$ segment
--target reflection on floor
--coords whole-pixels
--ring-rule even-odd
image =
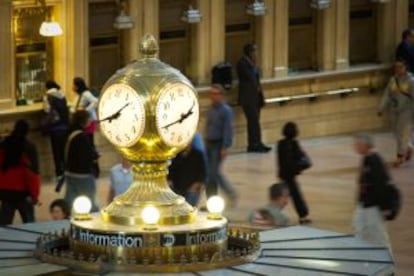
[[[355,192],[355,182],[359,157],[352,151],[352,139],[348,137],[314,139],[303,141],[303,146],[311,157],[314,165],[311,169],[300,176],[299,180],[302,185],[302,189],[308,202],[315,227],[347,233],[352,231],[350,223],[354,206]],[[267,187],[276,181],[275,163],[274,152],[266,154],[239,154],[231,155],[226,162],[224,169],[229,179],[237,189],[240,195],[238,207],[227,211],[227,216],[233,221],[245,221],[248,211],[265,203],[267,198]],[[403,209],[397,220],[388,224],[397,266],[397,275],[411,275],[414,270],[414,242],[414,221],[412,217],[414,210],[414,184],[412,180],[414,176],[414,161],[400,168],[392,170],[396,182],[402,191],[404,202]],[[37,221],[44,221],[49,219],[48,206],[52,200],[64,194],[57,195],[53,190],[53,186],[49,183],[44,183],[42,187],[41,198],[43,205],[37,208]],[[394,158],[395,145],[390,134],[379,134],[375,136],[378,150],[389,162]],[[108,190],[108,179],[104,177],[99,180],[98,191],[101,206],[105,206]],[[295,224],[297,219],[291,205],[286,209]],[[20,223],[20,219],[16,217],[15,223]]]

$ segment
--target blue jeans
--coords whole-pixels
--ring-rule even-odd
[[[209,164],[209,175],[206,190],[207,198],[218,194],[218,187],[219,185],[230,199],[236,199],[237,195],[236,191],[223,175],[221,171],[222,159],[221,155],[222,143],[218,141],[219,142],[207,142],[207,152]]]
[[[70,175],[66,175],[66,193],[64,198],[67,203],[72,206],[74,201],[77,197],[82,195],[86,196],[91,200],[92,204],[92,208],[91,212],[95,212],[99,211],[99,207],[97,205],[95,200],[96,198],[96,182],[95,178],[92,174],[90,175],[86,175],[83,177],[79,177]]]
[[[191,205],[193,206],[197,206],[199,201],[200,193],[198,192],[187,192],[185,196],[186,201]]]

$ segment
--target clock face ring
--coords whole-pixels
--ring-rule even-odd
[[[143,134],[145,127],[145,111],[144,102],[141,96],[131,87],[125,84],[114,84],[106,88],[99,101],[98,108],[98,113],[101,131],[110,142],[116,146],[121,147],[130,147],[137,143],[137,142]]]
[[[161,90],[156,105],[155,118],[156,116],[156,128],[163,142],[167,145],[173,147],[183,147],[190,143],[197,129],[199,114],[199,106],[196,92],[189,86],[183,83],[178,82],[171,85],[168,85]]]

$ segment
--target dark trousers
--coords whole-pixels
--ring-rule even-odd
[[[222,173],[221,170],[222,161],[223,161],[221,156],[222,142],[207,142],[207,151],[209,166],[209,172],[207,185],[206,190],[207,198],[218,194],[218,187],[219,185],[230,199],[237,199],[237,194],[235,190]]]
[[[20,215],[23,222],[24,223],[28,223],[33,222],[35,221],[34,214],[34,208],[33,204],[29,202],[24,199],[20,200],[3,200],[1,201],[0,212],[0,225],[5,225],[12,224],[13,222],[15,211],[18,210]]]
[[[250,105],[243,105],[242,107],[247,121],[248,143],[248,147],[250,148],[254,148],[260,146],[262,143],[261,137],[260,116],[260,109],[258,105],[252,104]]]
[[[290,195],[293,201],[295,209],[300,218],[304,218],[304,217],[308,216],[309,212],[307,205],[302,195],[299,185],[294,177],[290,178],[284,180],[287,185],[289,189]]]
[[[52,151],[55,167],[55,174],[56,176],[60,176],[64,174],[64,163],[65,147],[68,136],[68,132],[65,130],[60,130],[56,131],[51,131],[50,136]]]

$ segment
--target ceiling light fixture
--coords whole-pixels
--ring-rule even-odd
[[[250,15],[257,16],[261,16],[265,15],[267,8],[264,2],[263,1],[255,0],[254,2],[246,6],[246,13]]]
[[[50,12],[46,5],[45,0],[38,0],[40,4],[45,16],[45,20],[41,25],[39,30],[39,34],[46,37],[50,37],[59,36],[63,34],[62,28],[61,27],[59,23],[54,21],[51,21],[51,17]]]
[[[321,10],[329,8],[331,5],[331,0],[312,0],[310,4],[311,7],[315,9]]]
[[[130,16],[127,15],[125,9],[126,11],[126,5],[125,1],[121,0],[117,0],[117,3],[119,7],[120,13],[115,19],[115,21],[113,25],[114,27],[115,28],[120,30],[125,29],[130,29],[134,27],[134,23]]]
[[[199,10],[194,8],[190,5],[188,9],[189,10],[184,10],[181,17],[181,20],[187,23],[192,24],[201,22],[202,16]]]

